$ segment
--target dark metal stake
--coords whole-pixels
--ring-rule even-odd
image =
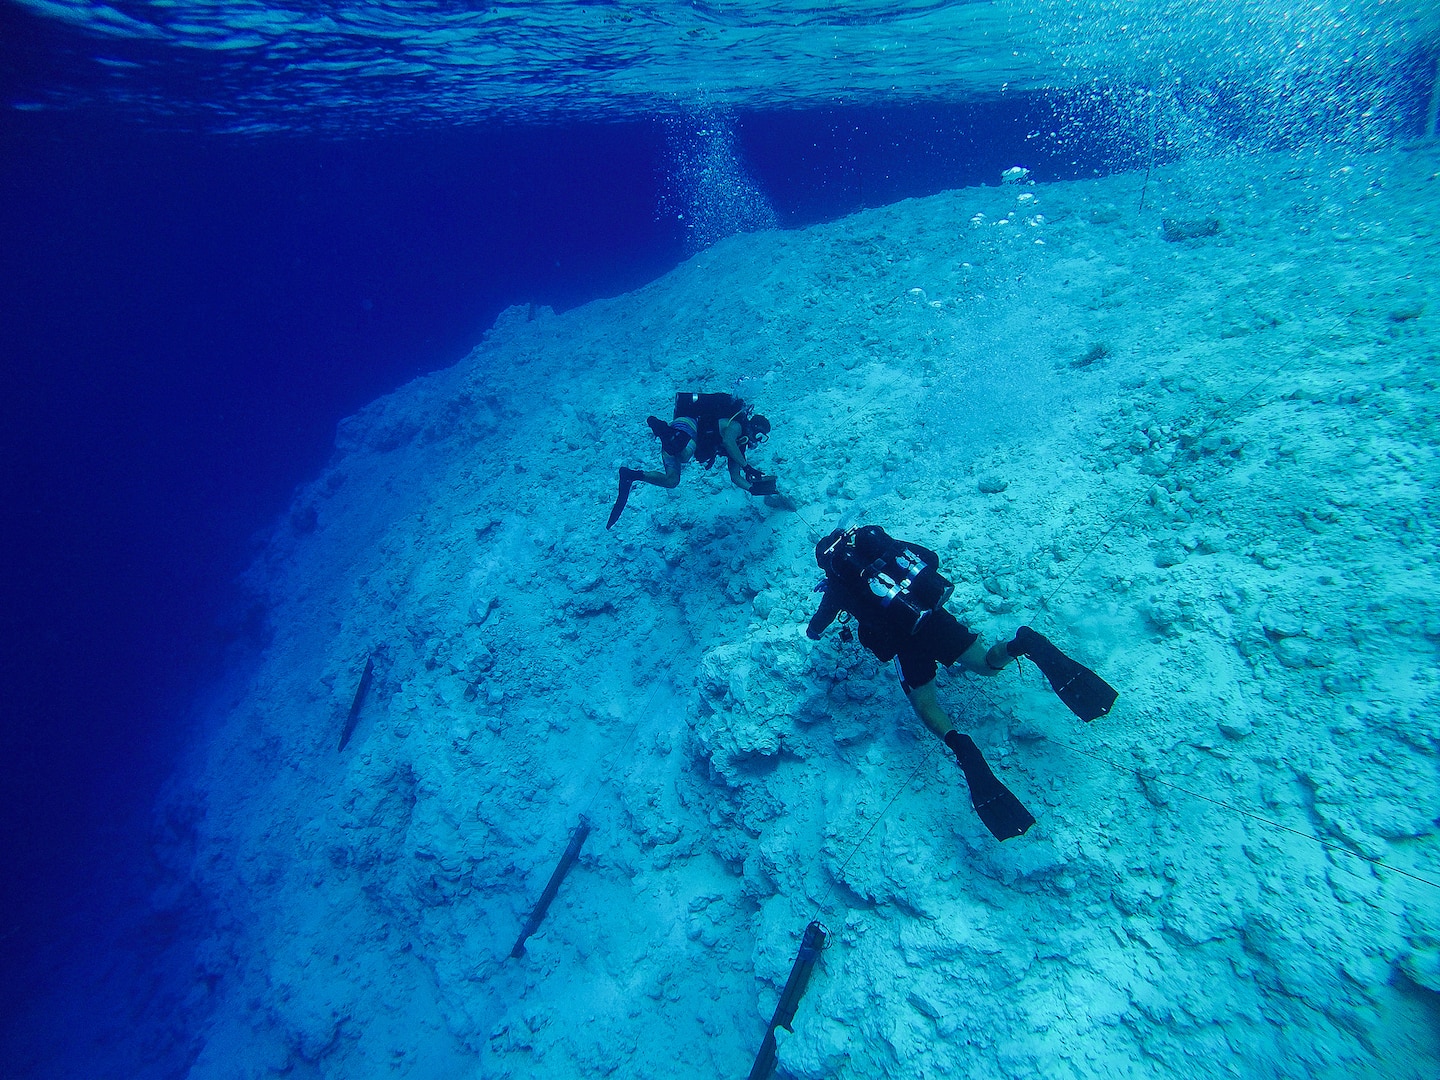
[[[800,948],[761,1047],[749,1076],[749,1080],[768,1080],[777,1064],[777,1046],[774,1033],[777,1026],[793,1033],[792,1025],[795,1012],[808,984],[812,969],[823,948],[828,932],[819,921],[812,921],[806,927]]]
[[[539,927],[564,878],[575,861],[590,830],[590,824],[582,817],[541,896],[526,921],[510,953],[511,958],[519,958],[525,954],[525,942]]]
[[[373,657],[368,657],[353,700],[338,746],[338,751],[344,750],[356,726],[360,712],[372,681],[373,671]]]

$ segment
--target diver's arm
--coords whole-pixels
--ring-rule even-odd
[[[727,458],[729,473],[733,483],[742,489],[748,491],[751,485],[742,472],[746,463],[745,455],[738,445],[738,434],[742,430],[739,422],[727,420],[718,425],[722,449]]]
[[[835,619],[841,610],[841,604],[838,594],[839,590],[832,587],[828,587],[823,590],[821,604],[808,623],[806,631],[807,637],[813,640],[819,640],[822,634]]]

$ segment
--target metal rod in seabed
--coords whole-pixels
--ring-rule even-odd
[[[355,728],[362,707],[372,681],[373,671],[373,657],[367,656],[366,663],[353,700],[338,746],[338,750],[344,750]]]
[[[590,830],[590,824],[582,817],[541,896],[528,917],[510,953],[511,958],[519,958],[525,954],[525,940],[538,929],[565,876],[578,857],[581,848]]]
[[[768,1080],[775,1068],[777,1060],[776,1028],[782,1027],[793,1033],[792,1025],[794,1016],[808,983],[812,969],[824,946],[828,931],[816,920],[806,926],[801,945],[754,1064],[748,1080]]]

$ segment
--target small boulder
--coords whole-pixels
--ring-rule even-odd
[[[996,473],[986,473],[980,475],[977,480],[977,485],[980,492],[988,494],[996,494],[1005,491],[1008,486],[1008,482]]]

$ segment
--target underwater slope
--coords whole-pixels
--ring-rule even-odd
[[[1236,159],[1159,171],[1139,208],[1142,177],[955,191],[805,230],[731,238],[635,293],[563,314],[510,309],[469,358],[380,400],[341,426],[334,462],[300,497],[252,574],[275,631],[264,664],[163,812],[219,927],[199,961],[217,1002],[193,1076],[736,1076],[748,1069],[808,918],[817,913],[833,934],[779,1057],[790,1077],[1166,1076],[1194,1073],[1275,1077],[1432,1077],[1440,1065],[1440,892],[1440,872],[1437,693],[1435,258],[1440,160],[1434,150],[1357,159]],[[888,670],[834,636],[808,643],[815,535],[847,514],[938,549],[958,587],[950,607],[990,638],[1031,621],[1122,690],[1112,715],[1085,727],[1069,717],[1031,666],[984,684],[941,674],[939,696],[1040,820],[1025,837],[997,846],[974,817],[955,765],[918,726]],[[619,465],[654,461],[644,414],[666,410],[675,389],[726,389],[736,382],[776,423],[764,452],[801,514],[771,510],[691,467],[677,492],[639,488],[613,532],[602,529]],[[594,831],[522,960],[506,954],[583,810]],[[376,674],[349,748],[335,751],[367,655]]]

